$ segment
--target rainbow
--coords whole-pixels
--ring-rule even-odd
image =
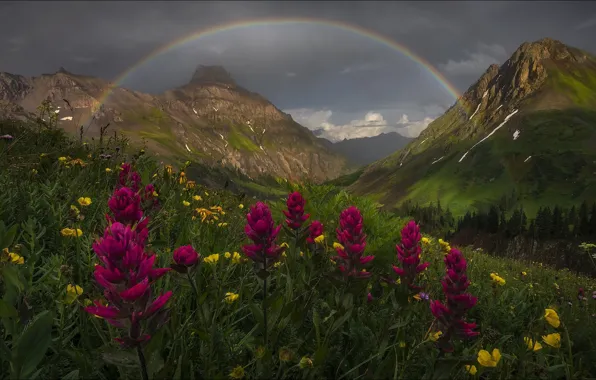
[[[174,48],[196,40],[222,32],[259,26],[306,25],[317,25],[333,27],[351,33],[368,38],[376,42],[402,54],[418,64],[434,77],[441,86],[457,100],[460,96],[459,91],[430,63],[425,59],[413,52],[410,48],[391,39],[377,32],[355,25],[346,23],[341,21],[313,18],[262,18],[232,22],[201,29],[183,37],[173,41],[154,50],[118,76],[100,96],[98,100],[100,105],[104,104],[114,89],[120,87],[120,84],[131,74],[136,70],[156,57]]]

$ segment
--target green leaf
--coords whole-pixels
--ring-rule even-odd
[[[24,285],[23,284],[19,278],[19,274],[17,270],[12,265],[8,265],[6,266],[5,266],[2,272],[2,276],[6,283],[10,285],[15,288],[20,293],[24,289]]]
[[[79,370],[77,369],[70,372],[64,376],[63,375],[62,380],[75,380],[79,379]]]
[[[139,368],[138,358],[136,354],[128,351],[115,350],[102,353],[102,357],[104,361],[117,367],[132,368]]]
[[[44,357],[47,350],[51,343],[51,333],[53,322],[53,318],[49,311],[44,311],[38,315],[24,331],[17,341],[16,346],[13,352],[12,362],[18,370],[19,378],[25,378],[32,374],[32,373]]]
[[[263,325],[263,314],[262,309],[256,304],[252,303],[248,305],[256,321],[261,325]]]
[[[4,301],[4,300],[0,299],[0,318],[14,318],[18,317],[18,313],[16,309],[11,305]]]
[[[18,225],[13,225],[12,227],[8,228],[7,229],[4,223],[0,224],[0,250],[4,249],[5,248],[9,248],[12,244],[16,235]]]
[[[332,326],[330,330],[331,333],[335,332],[338,328],[342,326],[351,316],[352,312],[353,309],[349,309],[346,313],[336,320],[335,321]]]

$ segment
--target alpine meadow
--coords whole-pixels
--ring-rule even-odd
[[[168,82],[168,90],[140,91],[157,78],[145,77],[135,89],[107,79],[108,61],[86,61],[86,75],[62,69],[50,74],[0,72],[0,379],[195,379],[594,379],[596,369],[596,56],[549,37],[514,45],[506,59],[495,45],[479,60],[484,72],[428,123],[412,122],[405,113],[397,124],[380,112],[368,112],[363,120],[340,121],[341,109],[350,109],[348,90],[337,92],[346,106],[318,112],[285,95],[311,83],[301,71],[285,69],[276,81],[270,71],[262,85],[271,100],[247,88],[277,55],[259,50],[228,72],[224,49],[189,73],[190,80]],[[224,23],[176,41],[210,41],[211,36],[230,34],[247,46],[271,46],[289,24],[307,29],[328,26],[396,46],[401,44],[346,22],[302,17],[283,17]],[[354,87],[363,97],[383,90],[373,77],[374,66],[343,65],[332,75],[323,56],[316,63],[300,51],[302,66],[318,70],[313,87],[329,98],[336,79],[350,82],[349,75],[370,75],[371,88]],[[104,42],[99,36],[97,46],[126,46],[136,37],[140,46],[155,37],[151,27]],[[457,61],[429,71],[445,83]],[[22,48],[15,36],[1,71]],[[411,60],[431,67],[432,53],[427,60],[400,46]],[[163,34],[174,27],[164,17],[153,26]],[[175,2],[168,11],[155,1],[155,14],[174,16]],[[421,10],[415,27],[422,27],[433,12]],[[319,34],[301,45],[316,45],[330,36]],[[169,42],[152,59],[184,44]],[[268,34],[250,34],[264,25]],[[348,63],[347,50],[336,54]],[[299,37],[284,37],[288,44]]]

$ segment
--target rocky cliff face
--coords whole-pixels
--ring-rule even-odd
[[[237,169],[250,177],[268,175],[296,180],[324,181],[344,173],[346,162],[343,157],[326,149],[324,145],[306,129],[261,96],[238,86],[224,68],[216,66],[199,66],[188,84],[155,96],[117,87],[104,102],[99,104],[110,84],[97,78],[74,75],[62,69],[56,73],[29,78],[0,72],[0,99],[6,104],[32,113],[43,100],[49,99],[58,115],[58,125],[72,133],[78,132],[80,126],[85,125],[86,137],[98,136],[100,127],[110,123],[110,131],[119,130],[135,142],[145,141],[148,147],[167,160],[197,160],[210,165],[226,165]],[[17,114],[12,107],[7,113]]]

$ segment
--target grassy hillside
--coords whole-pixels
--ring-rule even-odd
[[[443,353],[438,345],[447,343],[448,330],[442,331],[429,309],[429,301],[444,300],[440,280],[445,274],[445,245],[428,235],[422,243],[422,259],[431,265],[415,278],[425,293],[408,290],[404,283],[394,287],[396,276],[390,265],[404,266],[396,260],[395,245],[401,243],[400,231],[407,220],[378,210],[378,205],[367,198],[357,198],[332,186],[288,186],[286,191],[299,190],[307,200],[306,211],[312,220],[321,220],[325,230],[322,243],[308,246],[288,230],[281,230],[276,242],[287,242],[287,252],[269,272],[266,288],[240,247],[249,242],[244,234],[247,211],[256,200],[240,199],[236,194],[189,183],[179,172],[164,167],[148,155],[128,150],[108,159],[100,157],[96,146],[67,140],[61,131],[29,129],[0,123],[0,135],[8,133],[14,138],[0,140],[0,187],[0,249],[6,248],[0,267],[0,333],[3,338],[0,371],[2,378],[134,379],[146,372],[149,378],[363,378],[471,378],[470,371],[483,379],[522,378],[589,378],[596,370],[593,354],[596,350],[596,301],[590,297],[596,289],[596,281],[535,263],[493,258],[481,252],[463,249],[471,284],[467,290],[479,299],[465,319],[478,324],[476,338],[464,340],[453,339],[453,352]],[[122,162],[130,162],[145,184],[154,183],[157,202],[144,203],[143,212],[149,217],[147,249],[156,253],[156,268],[173,264],[172,252],[190,243],[202,257],[188,275],[171,271],[150,286],[157,295],[171,289],[173,295],[163,310],[169,310],[169,320],[161,311],[143,325],[142,333],[151,332],[151,338],[136,351],[119,345],[114,338],[139,336],[135,329],[124,330],[84,311],[95,299],[105,303],[102,287],[92,275],[98,260],[91,245],[106,229],[107,203],[118,181]],[[340,212],[353,204],[362,212],[367,244],[365,254],[376,257],[366,268],[369,279],[343,278],[337,267],[333,246]],[[284,221],[285,197],[280,193],[269,204],[276,223]],[[147,302],[129,295],[121,311]],[[485,360],[483,351],[496,352],[501,353],[497,361]],[[529,351],[524,336],[542,344]],[[577,300],[578,288],[584,289],[586,299]],[[67,236],[78,228],[81,236]]]

